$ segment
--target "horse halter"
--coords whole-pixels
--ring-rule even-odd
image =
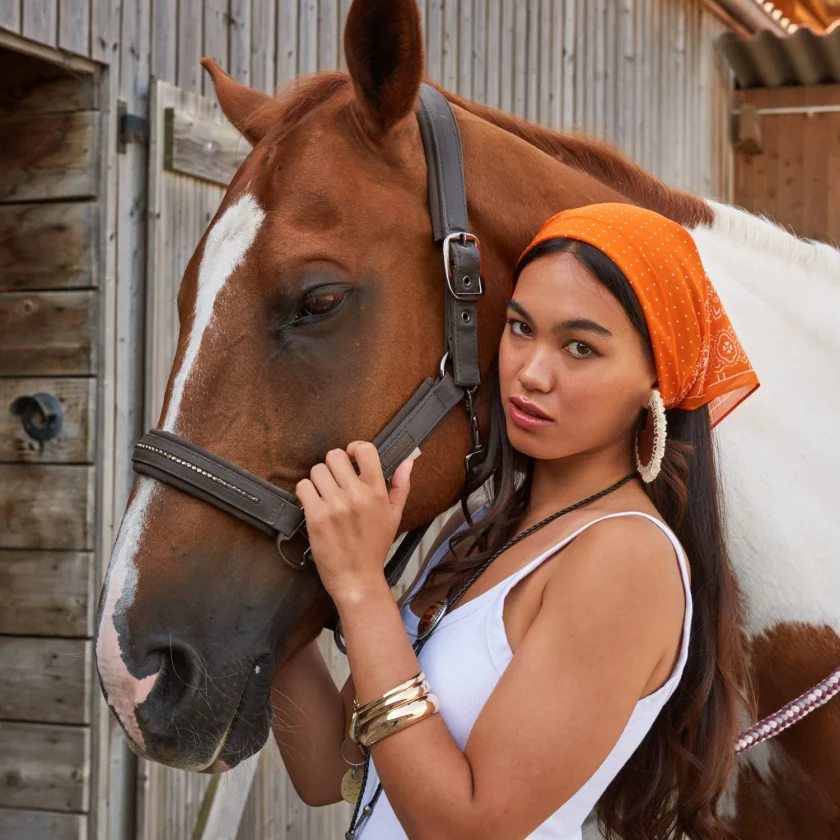
[[[439,91],[424,82],[421,89],[417,113],[428,171],[428,187],[434,240],[442,246],[446,282],[445,349],[436,381],[428,377],[373,442],[378,450],[386,480],[391,478],[397,468],[440,424],[446,415],[463,400],[470,425],[472,445],[466,459],[467,472],[482,449],[473,398],[481,380],[477,341],[477,304],[484,294],[479,241],[468,229],[465,181],[459,129],[449,102]],[[132,457],[134,471],[173,486],[222,510],[275,537],[278,554],[293,569],[303,569],[312,564],[302,507],[295,496],[246,470],[170,432],[153,428],[137,442]],[[390,587],[395,585],[430,523],[407,533],[384,570]],[[451,357],[452,374],[445,371]],[[333,624],[339,646],[339,627]]]

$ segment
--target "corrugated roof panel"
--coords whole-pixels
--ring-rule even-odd
[[[783,37],[766,30],[757,33],[749,39],[743,39],[733,33],[726,33],[717,39],[716,46],[733,71],[739,88],[772,88],[793,85],[812,85],[836,83],[840,82],[840,27],[836,27],[821,36],[806,27],[801,27],[793,34]]]

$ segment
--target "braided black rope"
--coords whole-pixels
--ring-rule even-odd
[[[454,596],[450,600],[449,596],[454,586],[450,589],[429,630],[412,645],[415,655],[419,653],[446,613],[457,604],[469,588],[491,564],[499,556],[537,530],[543,527],[561,516],[578,509],[618,489],[636,476],[635,471],[609,487],[590,496],[539,521],[508,541],[481,565]],[[382,791],[382,785],[380,781],[368,804],[362,807],[362,800],[367,781],[370,761],[370,749],[368,748],[364,764],[360,795],[353,813],[350,827],[345,834],[345,840],[354,840],[360,827],[370,815]],[[473,543],[465,556],[469,557],[477,543]]]

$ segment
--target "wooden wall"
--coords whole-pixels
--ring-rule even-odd
[[[0,407],[0,767],[0,836],[7,840],[42,837],[78,840],[86,836],[86,814],[90,809],[91,730],[94,682],[90,638],[93,631],[96,486],[95,445],[98,352],[100,169],[99,161],[100,111],[95,76],[73,75],[60,68],[0,48]],[[61,404],[65,420],[58,436],[40,446],[8,409],[18,396],[51,393]]]
[[[818,86],[738,91],[735,105],[748,105],[758,109],[762,135],[761,152],[738,151],[735,158],[734,202],[750,211],[768,216],[800,236],[821,240],[837,246],[840,241],[840,194],[835,187],[840,177],[840,85]],[[761,109],[793,108],[795,113],[761,114]],[[811,113],[805,111],[809,107],[830,109]]]
[[[52,360],[55,377],[83,381],[99,371],[97,437],[91,442],[77,442],[66,476],[75,471],[73,493],[91,458],[98,459],[98,521],[90,525],[77,509],[66,514],[76,525],[81,549],[43,547],[43,574],[61,588],[71,580],[61,621],[54,621],[49,632],[58,635],[57,626],[89,629],[90,615],[85,597],[71,609],[75,593],[100,581],[131,486],[130,447],[154,409],[143,395],[154,393],[160,381],[145,383],[146,275],[159,265],[153,225],[147,227],[150,149],[136,141],[117,152],[117,99],[124,101],[129,113],[149,117],[153,76],[196,95],[213,96],[208,77],[198,66],[199,57],[212,54],[235,78],[268,92],[299,74],[342,65],[341,32],[350,0],[62,0],[6,0],[0,3],[0,45],[17,35],[55,51],[56,59],[85,56],[104,68],[98,132],[92,122],[75,124],[73,135],[103,144],[96,152],[106,172],[101,204],[91,217],[83,200],[62,211],[59,200],[50,205],[52,213],[67,212],[67,228],[98,225],[99,251],[74,238],[75,256],[64,266],[38,265],[40,254],[29,239],[14,246],[32,267],[25,280],[0,274],[2,287],[39,292],[39,312],[58,319],[59,332],[42,335],[43,356]],[[715,56],[711,41],[726,28],[712,0],[421,0],[429,76],[453,91],[552,126],[587,130],[612,141],[671,184],[727,200],[731,193],[731,157],[728,140],[729,75]],[[140,763],[136,810],[131,757],[101,708],[93,720],[90,835],[100,840],[188,838],[207,780]],[[271,744],[247,804],[239,840],[340,837],[346,820],[342,805],[316,812],[302,806],[285,778],[276,750]],[[66,335],[86,320],[93,286],[98,289],[99,333],[69,349],[51,336]],[[194,218],[177,234],[179,254],[167,269],[176,280],[191,251],[186,234],[193,229],[196,242],[203,222]],[[0,206],[0,267],[4,244],[20,224]],[[341,682],[347,665],[326,637],[322,648]],[[69,166],[79,195],[91,195],[82,168]],[[0,453],[0,468],[21,469],[22,459]],[[91,407],[90,394],[67,392],[66,400]],[[89,670],[81,685],[99,690]],[[62,551],[60,566],[50,565],[50,552]],[[33,500],[50,484],[34,482]],[[45,315],[29,313],[36,327]],[[90,572],[92,550],[100,564]],[[75,577],[88,563],[88,578]],[[74,150],[55,151],[56,161]],[[26,366],[26,354],[18,352],[17,361]]]

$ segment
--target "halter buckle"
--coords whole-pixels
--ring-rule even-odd
[[[469,302],[480,299],[484,293],[484,287],[480,275],[478,279],[478,290],[467,292],[463,291],[457,292],[453,286],[451,245],[454,241],[463,246],[472,243],[480,253],[480,242],[476,236],[467,232],[456,232],[447,235],[444,239],[442,247],[447,284],[449,292],[456,300]]]

